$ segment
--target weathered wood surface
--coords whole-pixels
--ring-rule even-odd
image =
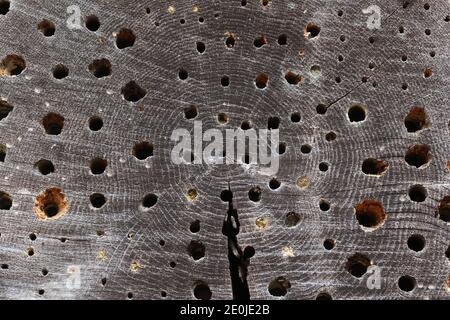
[[[198,280],[206,282],[214,299],[232,299],[227,239],[221,232],[228,205],[219,197],[230,186],[241,225],[238,241],[241,248],[252,246],[256,252],[247,270],[250,299],[276,299],[267,288],[276,277],[284,277],[291,285],[283,299],[313,299],[324,291],[336,299],[374,298],[379,299],[449,299],[449,225],[438,213],[439,202],[449,194],[449,161],[450,5],[447,0],[419,1],[303,1],[271,0],[264,6],[260,0],[207,1],[145,1],[11,0],[8,12],[0,17],[0,60],[13,53],[24,58],[27,68],[18,76],[9,76],[5,65],[0,80],[0,97],[14,108],[0,123],[0,141],[6,148],[6,158],[0,165],[0,190],[12,197],[12,208],[0,211],[0,299],[44,299],[194,299],[193,289]],[[276,190],[269,189],[270,177],[244,165],[175,165],[170,161],[171,133],[176,128],[194,129],[192,120],[185,119],[184,108],[195,105],[205,128],[236,128],[249,119],[256,128],[266,128],[269,117],[279,117],[281,139],[286,145],[277,177],[282,186]],[[39,220],[33,209],[36,197],[51,186],[62,189],[68,201],[68,211],[56,220]],[[368,233],[359,224],[353,208],[367,198],[379,201],[387,214],[383,225]],[[348,259],[358,252],[380,268],[381,290],[367,288],[368,273],[358,278],[348,272]],[[68,29],[68,6],[80,7],[83,18],[95,14],[101,23],[98,31]],[[418,144],[429,145],[432,159],[419,169],[404,161],[408,147]],[[429,120],[422,130],[408,133],[403,121],[413,106],[423,106]],[[61,135],[46,135],[42,120],[51,111],[65,117]],[[135,103],[124,100],[120,89],[131,80],[147,91],[146,97]],[[388,169],[379,177],[362,173],[362,162],[369,157],[386,161]],[[114,34],[124,27],[132,30],[137,37],[133,47],[117,49]],[[104,57],[112,63],[111,75],[98,79],[89,71],[89,64]],[[370,30],[367,25],[368,16],[361,11],[373,4],[381,8],[381,29]],[[153,143],[153,156],[141,161],[132,156],[133,146],[143,140]],[[347,111],[355,102],[367,107],[366,121],[355,123],[348,120]],[[187,250],[192,239],[205,245],[205,257],[195,262]],[[427,196],[423,202],[411,201],[407,191],[416,183],[426,188]],[[106,171],[98,176],[90,174],[90,162],[97,157],[107,160]],[[425,248],[418,253],[408,248],[408,237],[417,234],[425,239]],[[56,171],[44,177],[34,165],[41,159],[51,160]],[[400,290],[398,279],[406,274],[417,280],[411,293]],[[56,25],[54,36],[46,37],[37,28],[44,18]],[[99,209],[92,208],[89,197],[94,193],[102,193],[108,201]],[[159,197],[155,206],[142,211],[141,200],[151,192]],[[258,89],[253,82],[259,73],[266,73],[270,79],[265,90]],[[61,63],[69,69],[68,77],[56,80],[51,71]],[[311,22],[321,28],[318,37],[305,37],[304,27]],[[101,117],[104,124],[100,131],[90,131],[88,123],[91,116]],[[251,202],[247,192],[256,185],[262,189],[261,202]],[[290,71],[304,77],[298,85],[289,85],[284,76]],[[297,226],[288,228],[285,221],[289,211],[301,216]],[[227,113],[230,122],[223,126],[216,121],[218,113]],[[257,49],[253,40],[263,35],[268,43]],[[308,177],[309,185],[302,189],[297,186],[298,177]],[[336,241],[333,250],[325,250],[323,243],[327,238]],[[318,205],[322,198],[330,203],[330,210],[322,211]],[[178,78],[179,68],[189,71],[187,81]],[[192,234],[190,224],[199,219],[200,231]],[[186,195],[194,187],[199,195],[191,202]],[[80,270],[80,284],[67,282]],[[198,41],[205,43],[205,50],[201,55],[195,46]],[[309,154],[301,153],[301,146],[307,144],[313,148]],[[287,45],[278,45],[278,36],[287,35]],[[329,106],[325,114],[317,113],[318,104]],[[331,142],[324,138],[331,130],[338,137]],[[230,86],[222,87],[221,77],[229,76]],[[300,113],[301,122],[291,122],[292,113]],[[327,172],[318,170],[321,162],[330,164]],[[234,47],[226,46],[228,36],[234,36]],[[430,77],[423,76],[427,67],[433,71]]]

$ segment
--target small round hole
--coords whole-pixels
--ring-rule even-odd
[[[48,160],[42,159],[35,164],[35,166],[42,175],[47,175],[54,172],[55,170],[55,168],[52,162]]]
[[[419,202],[424,202],[427,197],[427,192],[425,188],[421,185],[415,185],[411,187],[410,188],[408,192],[409,197],[412,201]]]
[[[311,22],[312,23],[308,23],[305,29],[305,33],[306,37],[311,39],[319,36],[319,34],[321,30],[321,28],[317,25]]]
[[[56,113],[49,113],[42,119],[42,123],[44,127],[45,131],[48,135],[57,135],[61,134],[64,124],[65,118],[60,115]]]
[[[10,210],[10,209],[12,206],[12,197],[8,194],[6,192],[0,191],[0,210]]]
[[[261,36],[256,38],[255,39],[253,43],[256,48],[260,48],[266,44],[267,44],[267,40],[265,36]]]
[[[53,74],[54,78],[58,79],[59,80],[66,78],[69,74],[69,69],[65,66],[61,64],[59,64],[53,68]]]
[[[103,125],[103,121],[100,117],[96,116],[94,116],[89,119],[89,129],[92,131],[98,131],[102,129]]]
[[[295,212],[288,212],[290,213],[286,214],[285,223],[286,226],[290,228],[291,227],[295,227],[300,222],[300,218],[301,219],[299,214]]]
[[[307,154],[311,153],[312,149],[313,148],[309,145],[305,144],[306,145],[302,145],[300,149],[301,153],[306,154]]]
[[[350,122],[360,122],[365,120],[366,118],[366,111],[364,107],[360,105],[353,105],[348,111],[348,117]]]
[[[212,296],[212,293],[209,287],[205,282],[200,281],[196,283],[193,290],[194,297],[199,300],[210,300]]]
[[[38,25],[38,30],[46,37],[50,37],[54,35],[55,33],[56,28],[54,23],[46,19],[43,19]]]
[[[326,250],[330,250],[334,249],[335,245],[335,240],[331,239],[327,239],[325,240],[324,241],[323,246]]]
[[[255,84],[257,88],[262,89],[266,88],[269,80],[269,78],[266,74],[262,73],[257,76],[255,80]]]
[[[188,77],[188,72],[184,69],[180,69],[178,75],[180,80],[186,80]]]
[[[273,296],[279,297],[284,296],[286,295],[291,286],[290,282],[284,277],[277,277],[269,283],[268,289],[269,293]]]
[[[319,203],[319,207],[321,211],[329,211],[330,209],[330,203],[327,201],[322,199]]]
[[[337,136],[336,133],[332,132],[330,132],[326,134],[325,137],[326,141],[330,142],[336,140]]]
[[[398,286],[401,290],[406,292],[410,292],[414,290],[416,286],[416,279],[410,276],[406,275],[401,277],[400,277],[398,281]]]
[[[229,190],[223,190],[220,195],[221,200],[225,202],[231,202],[233,198],[233,193]]]
[[[235,39],[233,35],[230,35],[226,38],[225,43],[228,48],[233,48],[235,44]]]
[[[197,42],[196,45],[197,51],[201,54],[203,54],[205,52],[206,48],[205,44],[202,42]]]
[[[190,225],[190,232],[194,233],[198,233],[200,230],[200,221],[198,220],[193,221]]]
[[[300,122],[301,120],[301,114],[297,112],[293,112],[295,113],[292,113],[290,118],[291,120],[291,122],[296,123]]]
[[[272,190],[278,190],[276,189],[280,188],[281,184],[276,178],[272,178],[269,183],[269,188]]]
[[[205,254],[205,247],[203,243],[199,241],[195,240],[192,240],[189,245],[188,247],[188,251],[191,257],[196,261],[201,259],[204,258]]]
[[[107,160],[100,158],[95,158],[91,161],[90,165],[90,169],[91,173],[95,175],[99,175],[104,173],[108,164]]]
[[[328,163],[324,162],[321,162],[319,165],[319,169],[321,172],[325,172],[328,171],[329,167]]]
[[[143,141],[134,145],[133,150],[133,155],[139,160],[145,160],[148,158],[153,156],[153,145],[147,141]]]
[[[371,262],[369,258],[361,254],[357,253],[348,258],[346,265],[346,268],[349,273],[353,276],[357,278],[361,278],[364,274],[366,274],[368,268],[371,264]]]
[[[319,104],[316,108],[317,113],[322,115],[325,114],[326,114],[327,110],[327,106],[323,104]]]
[[[145,97],[147,93],[147,91],[139,86],[135,81],[130,81],[122,87],[121,92],[122,95],[125,100],[131,102],[137,102]]]
[[[278,44],[281,45],[287,45],[287,35],[283,34],[279,36],[278,39]]]
[[[230,84],[230,80],[228,76],[223,76],[221,79],[221,85],[224,87],[228,87]]]
[[[388,168],[388,163],[385,161],[372,158],[369,158],[363,161],[361,169],[364,174],[371,175],[376,175],[378,176],[383,174]]]
[[[290,71],[285,74],[285,79],[288,83],[292,85],[296,85],[302,81],[302,76],[298,74],[294,73]]]
[[[198,114],[198,110],[196,106],[191,106],[184,109],[184,114],[186,119],[191,120],[196,118]]]
[[[87,29],[94,32],[98,30],[100,27],[100,22],[97,16],[93,15],[92,15],[85,17],[85,25]]]
[[[103,58],[101,59],[97,59],[92,62],[88,67],[89,71],[97,78],[102,78],[111,75],[111,70],[112,66],[110,61],[107,59]]]
[[[250,200],[254,202],[259,202],[261,199],[261,194],[262,192],[261,188],[257,187],[252,187],[254,188],[251,188],[248,194]]]

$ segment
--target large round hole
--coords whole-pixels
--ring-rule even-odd
[[[352,105],[348,111],[348,117],[350,122],[360,122],[365,120],[366,118],[366,111],[364,107],[360,105]]]
[[[35,166],[42,175],[47,175],[53,173],[55,170],[55,168],[52,162],[48,160],[42,159],[35,164]]]
[[[412,185],[414,186],[410,187],[408,194],[410,199],[413,201],[418,202],[424,202],[427,197],[427,192],[425,188],[421,185]]]
[[[39,219],[45,220],[46,219],[57,219],[67,212],[68,206],[68,202],[62,190],[56,187],[51,188],[47,189],[36,197],[34,204],[33,209]]]
[[[147,91],[139,86],[135,81],[130,81],[121,89],[121,93],[123,96],[125,100],[132,102],[137,102],[143,98],[144,98],[147,93]]]
[[[355,206],[355,210],[356,218],[358,222],[362,227],[374,229],[380,227],[384,223],[386,218],[386,214],[380,201],[369,199],[365,199],[360,203]]]
[[[144,141],[134,145],[133,150],[133,155],[139,160],[144,160],[148,158],[153,156],[153,145],[150,143],[146,141]]]
[[[192,240],[188,246],[188,252],[192,258],[196,261],[202,259],[205,255],[205,247],[203,243],[199,241],[195,240]]]
[[[359,278],[363,276],[367,271],[368,267],[372,264],[369,258],[361,254],[357,253],[348,258],[346,265],[346,269],[349,273],[355,277]]]
[[[419,168],[427,164],[431,161],[431,155],[430,148],[426,145],[422,144],[418,144],[410,147],[408,149],[405,156],[405,161],[411,166],[415,166],[413,167]]]
[[[285,296],[290,288],[291,288],[291,285],[288,279],[282,276],[281,276],[274,279],[269,283],[268,290],[271,295],[274,296],[278,297]]]
[[[102,78],[111,75],[111,70],[112,66],[110,61],[107,59],[103,58],[101,59],[97,59],[92,62],[88,67],[89,71],[97,78]]]
[[[416,286],[416,280],[415,278],[408,275],[403,275],[405,276],[400,277],[398,281],[398,286],[402,291],[409,292],[413,291]]]
[[[377,175],[377,176],[381,175],[387,170],[389,166],[387,162],[386,161],[373,158],[369,158],[365,160],[364,159],[361,170],[364,174],[371,175]]]
[[[416,234],[409,237],[407,242],[408,248],[416,252],[422,251],[424,249],[425,245],[425,238],[421,235]]]
[[[12,206],[12,198],[8,193],[1,191],[0,192],[0,210],[10,210],[10,209]]]
[[[104,195],[99,193],[95,193],[90,196],[90,202],[93,208],[100,208],[104,206],[106,202],[106,199]]]
[[[64,125],[64,121],[65,121],[64,117],[56,113],[51,112],[53,113],[48,113],[42,120],[42,124],[44,128],[46,133],[49,135],[57,135],[61,134]]]
[[[411,108],[411,109],[408,114],[405,118],[404,120],[405,128],[406,126],[408,132],[416,132],[423,129],[424,128],[428,125],[428,118],[424,108],[422,107],[417,107],[418,106]]]
[[[107,160],[100,158],[95,158],[91,161],[90,165],[90,169],[91,173],[95,175],[99,175],[104,173],[108,164]]]
[[[49,20],[45,19],[43,19],[38,25],[38,30],[46,37],[50,37],[54,35],[55,33],[56,28],[54,23]]]
[[[136,40],[136,37],[132,30],[127,28],[123,28],[117,33],[116,40],[116,44],[117,48],[122,49],[133,46]]]
[[[195,298],[199,300],[210,300],[212,296],[212,293],[209,287],[206,283],[202,281],[198,281],[194,286],[193,293]]]

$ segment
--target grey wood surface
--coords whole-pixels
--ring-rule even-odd
[[[0,149],[7,154],[0,166],[0,295],[4,299],[195,299],[194,288],[207,297],[210,289],[212,299],[233,299],[233,283],[230,275],[229,242],[221,230],[230,204],[220,199],[221,191],[231,189],[241,228],[236,240],[240,248],[253,247],[255,252],[246,271],[250,299],[314,299],[318,296],[336,299],[446,299],[450,298],[449,229],[449,163],[450,5],[447,0],[411,1],[364,0],[344,1],[246,0],[148,1],[0,0],[0,80],[1,112],[8,115],[0,120]],[[279,117],[280,139],[286,146],[276,178],[282,185],[274,191],[268,186],[273,177],[265,175],[257,165],[175,165],[170,160],[172,130],[179,128],[193,129],[193,119],[186,119],[184,110],[195,105],[204,128],[238,128],[243,121],[250,121],[255,128],[267,128],[269,117]],[[409,149],[416,145],[427,145],[430,155],[419,169],[405,160]],[[383,218],[364,228],[374,208],[362,207],[362,216],[355,214],[355,207],[368,199],[376,200],[384,212]],[[121,28],[131,29],[136,38],[133,45],[119,50],[115,41]],[[143,98],[136,102],[125,101],[123,89],[131,80],[141,87]],[[380,7],[381,22],[380,29],[368,29],[369,15],[362,11],[372,5]],[[134,156],[132,147],[145,141],[153,145],[153,155],[141,161]],[[404,120],[414,107],[422,107],[425,114],[415,113],[420,130],[409,133]],[[372,266],[379,268],[381,288],[367,288],[372,274],[353,275]],[[83,23],[81,29],[69,29],[67,22],[73,12],[66,9],[79,6]],[[386,170],[378,175],[363,173],[363,162],[372,157]],[[353,105],[363,106],[366,112],[365,121],[351,123],[347,112]],[[90,171],[92,160],[98,158],[108,161],[104,172],[95,176]],[[189,251],[190,242],[204,246],[205,256],[195,261]],[[38,212],[56,204],[65,213],[48,218]],[[93,208],[89,198],[96,193],[103,194],[107,202],[100,208]],[[84,22],[93,14],[101,22],[98,31],[89,31]],[[141,202],[148,193],[157,195],[157,204],[144,210]],[[103,58],[109,60],[112,74],[98,79],[92,72],[99,63],[107,74],[109,64]],[[101,118],[104,126],[98,131],[89,130],[89,119],[94,116]],[[255,87],[255,79],[261,72],[269,76],[265,90]],[[414,195],[427,193],[423,202],[411,200],[410,187],[422,185]],[[261,188],[261,201],[251,202],[248,194],[253,187]],[[321,28],[317,36],[311,38],[304,29],[310,23]],[[52,161],[55,171],[43,176],[49,165],[35,166],[41,159]],[[284,76],[290,72],[301,77],[299,84],[289,84]],[[61,116],[47,126],[44,119],[50,112]],[[227,124],[217,123],[220,112],[228,115]],[[194,234],[189,227],[196,219],[201,229]],[[188,71],[188,79],[179,80],[179,69]],[[407,240],[414,249],[425,240],[424,248],[417,252],[409,248]],[[229,87],[221,86],[221,77],[229,76]],[[301,152],[303,144],[313,147],[308,155]],[[287,45],[278,44],[279,35],[286,35]],[[255,39],[263,37],[265,44],[257,49]],[[321,210],[321,200],[330,204],[329,211]],[[290,121],[292,113],[302,116],[299,122]],[[197,42],[205,44],[204,53],[198,53]],[[56,188],[51,197],[42,193],[50,188]],[[60,135],[46,133],[62,126]],[[318,168],[322,162],[329,164],[326,172]],[[412,292],[402,289],[413,283]],[[337,139],[330,141],[330,132],[334,132]],[[322,103],[327,112],[317,112]]]

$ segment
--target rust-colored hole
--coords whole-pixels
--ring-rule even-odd
[[[292,85],[296,85],[302,81],[302,76],[298,74],[294,73],[290,71],[285,74],[285,78],[288,83]]]
[[[33,210],[39,219],[43,220],[50,219],[58,219],[67,212],[68,206],[68,202],[61,188],[55,187],[51,188],[47,189],[36,197],[34,204]]]
[[[54,35],[55,33],[56,28],[54,23],[47,19],[43,19],[38,25],[38,30],[46,37],[50,37]]]
[[[133,46],[135,42],[136,38],[136,37],[132,30],[127,28],[123,28],[117,33],[116,42],[117,48],[122,49]]]
[[[379,227],[384,223],[386,218],[386,214],[380,201],[370,199],[366,199],[359,203],[355,207],[355,212],[358,222],[362,227],[375,229]]]
[[[15,54],[11,54],[3,58],[0,65],[0,76],[16,76],[20,74],[24,71],[26,67],[26,63],[25,60],[20,56]]]
[[[266,88],[266,87],[268,83],[269,78],[267,74],[262,73],[258,75],[255,80],[255,85],[258,87],[256,88],[262,89]]]
[[[377,176],[381,175],[387,170],[389,166],[387,162],[386,161],[372,158],[365,159],[362,165],[362,170],[364,174],[371,175],[377,175]]]
[[[422,107],[414,106],[416,107],[412,107],[408,114],[405,118],[404,122],[405,126],[406,127],[408,132],[416,132],[423,129],[428,126],[428,118],[424,108]]]
[[[450,196],[444,196],[440,202],[439,204],[438,211],[439,218],[444,221],[448,223],[450,222]]]
[[[415,166],[413,167],[419,168],[425,165],[430,162],[432,157],[431,154],[430,149],[427,145],[421,144],[420,144],[409,147],[405,156],[405,161],[411,166]]]
[[[368,267],[372,264],[369,258],[359,253],[356,253],[348,258],[348,259],[345,266],[346,270],[355,277],[359,278],[363,276],[367,271]]]
[[[431,77],[433,73],[432,68],[425,68],[423,72],[425,78],[427,78]]]

